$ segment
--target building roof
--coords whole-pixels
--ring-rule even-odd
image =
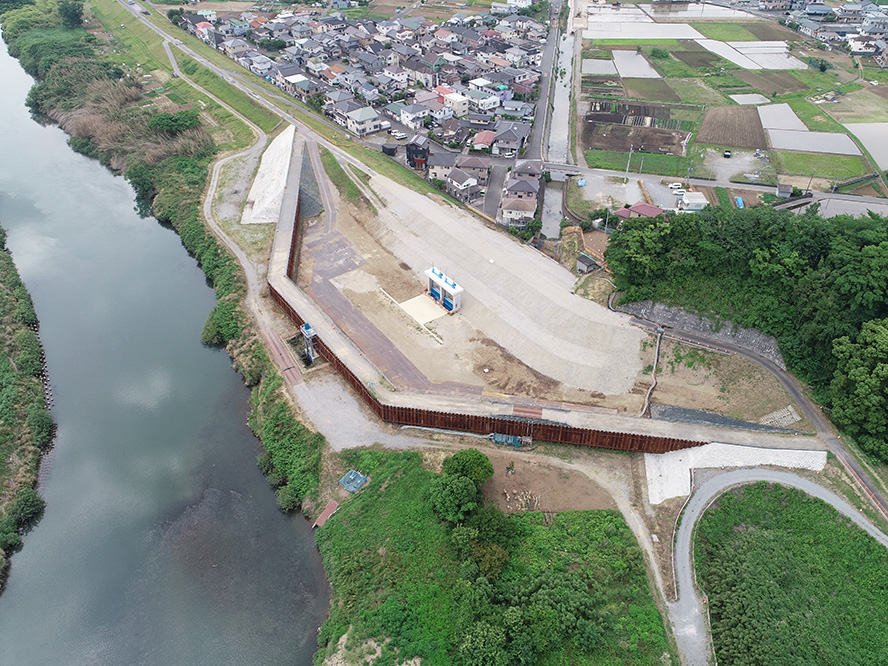
[[[443,152],[432,153],[428,156],[426,164],[430,167],[442,166],[443,167],[453,167],[455,164],[456,157],[455,153]]]
[[[493,142],[496,135],[494,131],[488,130],[483,130],[476,135],[473,139],[473,145],[485,145],[489,147]]]
[[[539,185],[538,181],[526,179],[511,179],[508,183],[505,189],[510,192],[522,192],[537,193],[539,190]]]
[[[533,213],[536,209],[537,203],[535,199],[504,198],[502,202],[502,209],[504,210],[524,212],[529,212]]]
[[[475,177],[467,173],[459,168],[453,168],[448,176],[448,179],[457,184],[462,185],[466,184],[470,180],[476,180]]]
[[[378,118],[378,113],[372,107],[366,106],[347,113],[346,116],[356,122],[364,122]]]
[[[639,215],[647,217],[654,217],[664,212],[662,208],[643,202],[639,202],[630,207],[630,211]],[[700,193],[691,193],[694,194],[700,194],[704,196]]]

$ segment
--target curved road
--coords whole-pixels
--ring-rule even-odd
[[[667,602],[677,642],[686,666],[706,666],[710,663],[711,639],[704,620],[701,602],[695,587],[695,577],[692,560],[693,534],[695,524],[714,499],[727,490],[735,486],[761,481],[773,482],[797,488],[828,503],[866,531],[884,546],[888,547],[888,537],[876,528],[851,505],[833,493],[814,483],[791,473],[758,469],[744,469],[721,474],[702,485],[692,496],[681,516],[681,523],[675,541],[675,572],[679,594],[677,602]]]

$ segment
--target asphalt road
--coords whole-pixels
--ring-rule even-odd
[[[537,102],[533,125],[524,158],[536,160],[543,158],[543,148],[548,132],[547,122],[549,117],[552,73],[558,43],[559,21],[550,12],[550,28],[544,49],[540,69],[541,73],[539,97]],[[552,10],[559,9],[562,5],[561,0],[555,0],[552,4]]]
[[[743,469],[724,473],[706,482],[694,493],[684,510],[674,546],[675,573],[678,590],[678,600],[667,604],[679,649],[682,655],[685,666],[706,666],[713,662],[711,639],[703,613],[703,608],[695,586],[695,577],[692,559],[693,531],[697,521],[715,498],[730,488],[738,485],[764,481],[795,487],[828,503],[865,530],[878,541],[888,548],[888,537],[876,528],[853,507],[840,497],[816,484],[791,473],[758,469]]]

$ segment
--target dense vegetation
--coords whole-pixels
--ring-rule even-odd
[[[715,506],[706,512],[697,527],[695,554],[699,580],[709,599],[714,647],[720,666],[853,664],[888,665],[888,550],[825,503],[794,489],[760,483],[724,495]]]
[[[187,250],[195,257],[215,288],[217,300],[201,334],[204,344],[226,346],[248,386],[254,387],[250,425],[261,438],[268,453],[258,461],[278,489],[278,500],[285,510],[298,508],[308,492],[317,485],[319,461],[323,439],[295,420],[284,397],[280,377],[274,369],[242,305],[246,285],[235,259],[207,228],[200,216],[201,200],[215,147],[202,126],[197,109],[183,109],[167,114],[137,105],[143,96],[137,75],[109,62],[93,49],[94,40],[71,18],[79,7],[67,7],[68,20],[63,20],[59,7],[77,3],[37,0],[37,4],[14,9],[3,15],[4,38],[27,71],[38,79],[26,99],[33,114],[57,122],[68,134],[71,147],[124,174],[135,190],[138,210],[174,227]],[[22,368],[33,369],[36,346],[22,336],[15,340]]]
[[[834,408],[834,417],[868,452],[888,461],[888,431],[885,420],[887,382],[866,377],[867,369],[881,368],[888,360],[888,345],[870,346],[862,331],[875,335],[888,315],[888,220],[879,216],[822,218],[814,205],[801,215],[760,206],[742,210],[710,207],[698,215],[627,219],[611,237],[606,256],[625,301],[651,299],[687,307],[776,336],[789,369],[811,384],[818,398]]]
[[[34,488],[40,455],[51,443],[54,429],[52,420],[47,410],[40,375],[43,369],[42,350],[36,334],[37,320],[32,301],[21,280],[6,246],[6,232],[0,227],[0,335],[0,468],[0,586],[5,578],[9,554],[22,545],[19,532],[39,517],[43,510],[43,502]]]
[[[330,617],[321,629],[316,663],[335,651],[346,631],[350,663],[361,663],[361,650],[371,638],[383,646],[379,665],[419,656],[432,665],[641,664],[671,663],[662,621],[652,598],[640,549],[619,513],[611,511],[565,512],[549,523],[538,513],[508,516],[484,502],[478,487],[494,472],[485,455],[469,449],[446,460],[441,476],[423,468],[420,454],[358,449],[341,454],[347,464],[369,475],[372,482],[347,503],[318,531],[317,538],[334,594]]]

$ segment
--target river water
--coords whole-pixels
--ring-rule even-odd
[[[173,232],[135,214],[130,186],[95,162],[71,152],[61,130],[32,122],[23,103],[32,81],[2,47],[0,55],[0,220],[9,232],[8,244],[35,302],[55,396],[54,416],[59,426],[54,452],[44,466],[40,489],[48,504],[43,520],[24,538],[24,549],[13,557],[7,588],[0,599],[0,664],[17,666],[71,664],[311,664],[317,630],[328,610],[329,590],[308,522],[281,514],[255,462],[260,447],[245,424],[248,394],[224,353],[201,347],[198,336],[215,299],[202,274]]]

